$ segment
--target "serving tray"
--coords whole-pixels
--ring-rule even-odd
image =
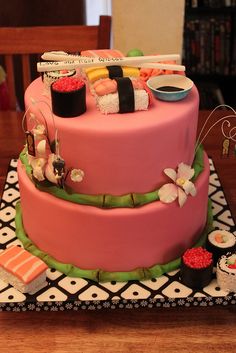
[[[151,308],[156,307],[197,306],[230,305],[236,304],[236,294],[223,292],[218,286],[214,274],[211,283],[200,291],[192,290],[181,283],[179,279],[179,271],[174,271],[166,274],[158,278],[154,278],[150,280],[138,281],[97,283],[90,280],[69,277],[53,269],[47,269],[47,282],[44,287],[34,293],[28,294],[23,294],[4,282],[0,278],[0,311],[25,311],[29,310],[42,311],[55,311],[72,310],[76,311],[81,309],[98,310],[103,308],[118,309],[126,308],[131,309],[143,307]],[[16,168],[17,160],[13,159],[10,163],[0,207],[0,251],[13,244],[22,245],[15,235],[15,205],[20,197]],[[212,202],[214,221],[214,227],[227,230],[236,234],[235,224],[225,198],[223,190],[213,163],[209,158],[210,166],[210,173],[209,196]]]

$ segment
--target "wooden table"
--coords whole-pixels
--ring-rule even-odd
[[[62,312],[24,312],[19,313],[5,312],[0,312],[0,352],[33,353],[37,352],[70,353],[76,352],[84,353],[123,352],[146,353],[166,353],[170,352],[181,353],[199,352],[204,353],[226,353],[236,351],[236,307],[213,306],[213,307],[168,308],[121,310],[85,311],[81,310],[77,312],[66,311]],[[24,136],[21,129],[21,113],[0,112],[0,193],[2,192],[8,165],[10,158],[17,158],[24,142]],[[209,156],[212,156],[233,215],[236,220],[236,157],[231,150],[231,157],[227,159],[221,159],[221,144],[223,139],[219,127],[211,131],[204,144]],[[209,112],[203,110],[199,115],[199,126],[201,127]],[[219,112],[219,117],[223,112]]]

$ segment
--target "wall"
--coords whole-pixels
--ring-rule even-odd
[[[133,48],[139,48],[146,54],[152,54],[156,53],[163,54],[174,53],[181,54],[182,50],[183,27],[184,17],[184,0],[112,0],[113,45],[114,48],[120,49],[124,53]]]
[[[102,15],[111,15],[111,0],[85,0],[86,8],[86,24],[89,25],[97,25],[99,22],[99,16]]]

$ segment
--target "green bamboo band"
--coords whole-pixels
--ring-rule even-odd
[[[93,270],[84,270],[70,264],[65,264],[58,261],[49,255],[37,248],[34,243],[30,240],[26,234],[23,226],[20,202],[16,203],[16,215],[15,219],[16,229],[16,234],[18,238],[23,244],[24,248],[34,255],[40,258],[51,268],[53,268],[61,272],[70,277],[76,277],[89,279],[98,282],[122,281],[137,280],[147,280],[153,278],[159,277],[163,274],[178,269],[180,265],[181,260],[180,258],[163,265],[155,265],[149,268],[139,268],[132,271],[122,272],[108,272],[97,269]],[[204,246],[208,234],[213,228],[213,220],[211,204],[209,199],[208,206],[208,210],[206,226],[194,247]]]
[[[47,181],[40,182],[32,178],[32,169],[28,162],[28,161],[25,149],[20,155],[20,159],[24,166],[25,166],[27,175],[29,176],[39,190],[50,194],[61,199],[72,202],[77,204],[95,206],[101,208],[132,208],[142,206],[150,203],[159,200],[158,189],[147,193],[132,193],[124,195],[119,196],[111,195],[90,195],[84,194],[74,193],[67,188],[63,189]],[[191,180],[195,181],[204,168],[203,149],[201,145],[197,151],[193,164],[194,172],[194,176]]]

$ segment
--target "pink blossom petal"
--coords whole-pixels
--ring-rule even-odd
[[[38,167],[34,169],[33,170],[33,175],[38,181],[42,181],[45,180],[43,168]]]
[[[176,185],[172,183],[168,183],[168,184],[163,185],[159,190],[158,194],[160,199],[163,203],[171,203],[176,200],[176,199],[178,195],[178,189]]]
[[[45,175],[48,180],[54,184],[57,184],[58,182],[58,181],[55,176],[53,168],[51,165],[47,164],[46,168],[45,169]]]
[[[186,179],[184,180],[189,180],[193,177],[194,173],[194,169],[189,166],[189,165],[182,163],[181,162],[178,166],[177,178]]]
[[[33,169],[38,168],[42,168],[44,167],[46,163],[46,159],[44,158],[35,158],[31,159],[30,163]]]
[[[194,184],[190,181],[186,181],[183,186],[183,188],[185,192],[188,196],[189,193],[191,196],[195,196],[197,193],[197,191]]]
[[[185,203],[187,199],[187,196],[184,191],[180,188],[178,188],[178,202],[180,207],[184,207],[183,206]]]
[[[177,175],[175,170],[170,168],[166,168],[165,170],[164,168],[164,173],[172,180],[175,182],[176,181],[176,177]]]

